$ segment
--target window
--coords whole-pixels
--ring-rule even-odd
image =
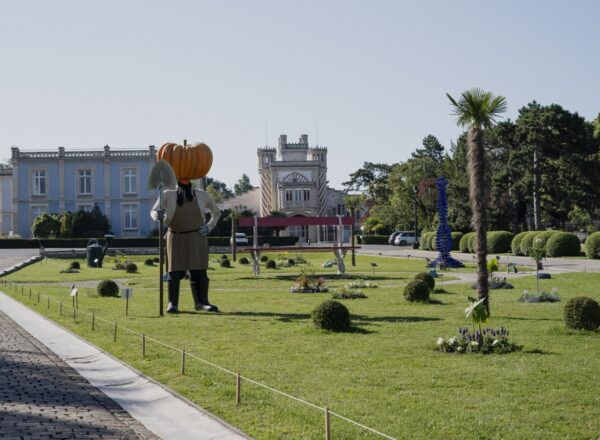
[[[37,217],[45,213],[46,213],[46,207],[44,206],[32,206],[31,208],[32,222],[33,224],[33,220]]]
[[[302,190],[300,189],[294,189],[294,202],[298,202],[302,201]]]
[[[304,189],[303,192],[303,200],[305,201],[309,201],[310,199],[310,190],[306,189]]]
[[[123,171],[123,192],[126,194],[132,194],[137,193],[137,170],[134,168],[125,168]]]
[[[91,212],[93,208],[93,204],[80,204],[82,205],[77,205],[77,211],[78,211],[82,210],[87,212]]]
[[[32,193],[36,196],[45,195],[47,194],[46,179],[46,171],[41,171],[33,171]]]
[[[292,191],[291,189],[287,189],[285,192],[285,198],[286,202],[291,202],[292,200]]]
[[[92,195],[92,171],[88,169],[85,170],[79,170],[78,177],[78,184],[79,194]]]
[[[124,225],[123,229],[127,230],[138,229],[138,206],[133,204],[127,204],[123,206],[124,220]]]

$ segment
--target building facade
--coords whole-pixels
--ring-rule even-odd
[[[96,205],[110,220],[113,233],[118,236],[132,237],[149,235],[155,226],[149,216],[149,212],[156,198],[156,192],[146,189],[150,171],[156,160],[156,150],[154,146],[143,149],[111,150],[108,145],[101,150],[66,151],[64,147],[59,147],[57,151],[22,151],[16,147],[12,147],[10,188],[6,189],[11,193],[10,214],[6,214],[6,194],[2,194],[3,199],[2,232],[13,231],[25,239],[31,237],[31,228],[34,218],[43,213],[63,213],[68,211],[75,212],[81,209],[90,210]],[[7,217],[12,217],[9,222]]]

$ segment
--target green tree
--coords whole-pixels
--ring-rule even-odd
[[[31,231],[33,236],[37,238],[55,238],[59,236],[61,223],[60,224],[59,216],[55,214],[50,215],[50,214],[45,213],[37,216],[34,220]]]
[[[248,192],[252,190],[253,186],[251,185],[249,177],[244,173],[237,183],[234,184],[234,189],[235,195],[240,195]]]
[[[350,174],[350,179],[342,183],[347,191],[355,191],[364,193],[367,200],[385,203],[389,198],[391,194],[388,184],[388,177],[394,165],[390,165],[380,163],[364,162],[363,167]]]
[[[91,212],[81,210],[75,213],[73,217],[73,237],[78,238],[97,237],[102,237],[110,231],[111,227],[109,219],[103,214],[97,204],[96,204]]]
[[[60,219],[60,236],[66,238],[72,237],[73,233],[73,213],[69,211],[63,213]]]
[[[230,198],[234,196],[234,193],[229,189],[225,183],[215,179],[207,178],[206,185],[206,190],[211,196],[215,202],[219,203]]]
[[[487,271],[487,204],[486,163],[484,145],[484,129],[491,127],[501,113],[505,112],[507,107],[506,99],[501,96],[496,97],[489,92],[475,88],[462,93],[461,97],[458,102],[447,93],[452,109],[459,126],[468,128],[467,142],[468,146],[467,158],[468,162],[469,186],[469,196],[473,213],[472,221],[476,234],[476,248],[478,271],[478,289],[479,299],[483,299],[489,316],[489,291]]]

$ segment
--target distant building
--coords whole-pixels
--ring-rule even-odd
[[[154,146],[143,149],[111,150],[109,145],[100,150],[88,150],[68,151],[62,146],[56,151],[22,151],[16,147],[12,147],[11,168],[0,168],[0,186],[2,206],[2,235],[12,231],[25,238],[31,237],[31,228],[34,218],[43,213],[54,213],[75,212],[81,209],[90,210],[96,205],[110,220],[113,233],[118,236],[148,236],[155,227],[148,214],[156,198],[156,193],[147,189],[148,174],[156,161],[156,151]],[[5,179],[9,174],[11,179]]]

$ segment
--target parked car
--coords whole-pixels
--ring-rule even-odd
[[[400,232],[394,239],[393,245],[398,246],[402,246],[411,245],[415,243],[416,242],[415,233],[416,232]]]
[[[249,243],[248,239],[245,233],[237,233],[235,234],[236,246],[244,245],[248,245]],[[231,245],[233,245],[233,237],[230,241]]]
[[[389,236],[388,243],[392,245],[394,244],[394,239],[395,239],[397,235],[401,233],[401,231],[397,231],[395,232],[394,232]]]

